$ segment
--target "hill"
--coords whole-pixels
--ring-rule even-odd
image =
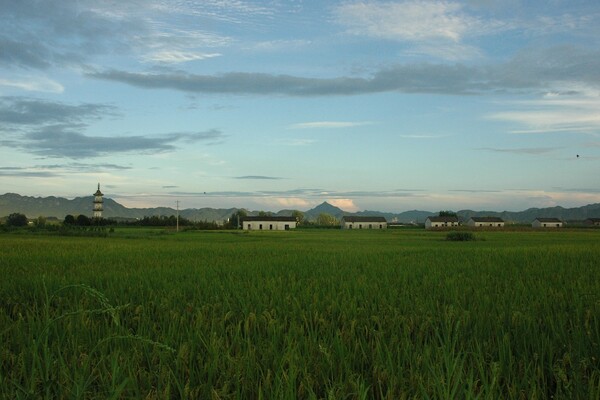
[[[0,218],[16,212],[26,214],[30,219],[40,216],[55,217],[61,220],[67,215],[91,215],[93,200],[93,196],[79,197],[70,200],[59,197],[39,197],[23,196],[13,193],[8,193],[0,196]],[[508,222],[523,223],[529,223],[537,217],[556,217],[566,221],[579,221],[592,217],[600,217],[600,204],[591,204],[582,207],[572,208],[555,207],[545,208],[532,208],[518,212],[504,212],[463,210],[457,212],[460,219],[465,221],[474,216],[498,216]],[[354,213],[347,212],[336,206],[324,202],[314,208],[304,212],[305,220],[314,220],[322,213],[330,214],[340,220],[344,215],[371,216],[384,216],[388,222],[423,223],[427,217],[436,214],[428,211],[412,210],[399,213],[393,213],[367,210]],[[109,218],[142,218],[146,216],[168,216],[176,214],[176,209],[168,207],[144,208],[128,208],[109,198],[104,198],[104,217]],[[228,219],[238,208],[219,209],[211,208],[191,208],[178,211],[181,217],[194,221],[211,221],[220,222]],[[294,210],[282,210],[273,214],[281,216],[289,216]],[[247,215],[258,215],[258,211],[249,211]]]

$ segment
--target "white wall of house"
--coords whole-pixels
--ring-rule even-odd
[[[504,227],[504,222],[487,222],[473,221],[471,218],[467,223],[468,226],[475,227]]]
[[[428,219],[426,219],[425,224],[425,228],[427,229],[431,229],[448,227],[459,226],[459,222],[441,222],[433,221],[433,222]]]
[[[561,222],[553,222],[555,221],[549,222],[542,222],[538,220],[534,220],[532,223],[532,227],[537,228],[558,228],[562,227],[563,223]]]
[[[297,221],[243,221],[243,230],[272,230],[279,231],[292,229],[296,229]]]
[[[387,223],[385,222],[343,222],[342,226],[340,227],[343,229],[387,229]]]

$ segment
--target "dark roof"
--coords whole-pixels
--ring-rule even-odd
[[[96,192],[95,191],[94,196],[103,196],[103,194],[100,190],[100,185],[98,182],[98,188]]]
[[[428,216],[430,217],[426,218],[432,222],[458,222],[458,218],[455,216]]]
[[[352,223],[356,223],[361,222],[366,223],[368,222],[387,223],[385,217],[377,216],[343,216],[342,221]]]
[[[600,222],[600,218],[588,218],[584,221],[596,222]]]
[[[540,222],[551,222],[558,223],[563,222],[560,219],[556,218],[536,218],[534,221],[536,220]]]
[[[475,222],[504,222],[502,218],[498,217],[471,217],[471,219]]]
[[[242,218],[242,221],[264,221],[268,222],[272,221],[287,222],[296,222],[296,218],[294,217],[278,216],[247,216]]]

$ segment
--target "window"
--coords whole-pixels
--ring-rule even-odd
[[[383,229],[383,225],[380,224],[379,227],[379,229]]]
[[[290,225],[289,224],[285,224],[284,228],[285,230],[289,230],[290,229]]]
[[[271,223],[269,226],[269,230],[273,230],[273,226]]]
[[[259,230],[262,230],[263,229],[263,225],[261,223],[259,226]]]
[[[352,229],[353,227],[353,225],[351,224],[349,224],[349,229]]]
[[[359,229],[362,229],[362,224],[359,224]]]
[[[372,229],[372,224],[369,224],[369,229]]]

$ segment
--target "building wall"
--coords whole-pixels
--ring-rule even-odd
[[[425,228],[428,229],[440,228],[458,226],[458,222],[433,222],[428,219],[425,222]]]
[[[557,228],[562,227],[562,222],[541,222],[537,220],[536,220],[532,222],[532,227],[537,228]]]
[[[342,224],[341,228],[344,229],[387,229],[387,223],[385,222],[345,222],[345,220]]]
[[[467,223],[468,226],[475,227],[504,227],[504,222],[476,222],[470,219]]]
[[[297,224],[296,221],[243,221],[243,230],[275,230],[279,231],[286,230],[286,225],[290,229],[295,229]]]

